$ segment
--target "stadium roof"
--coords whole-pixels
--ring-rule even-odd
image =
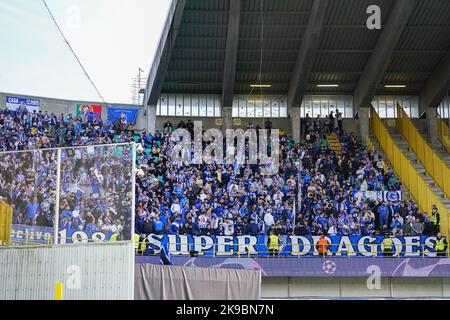
[[[375,94],[420,95],[421,105],[437,105],[450,84],[450,1],[446,0],[212,0],[173,0],[156,56],[149,77],[146,99],[148,105],[156,104],[161,93],[207,93],[222,94],[223,106],[231,106],[233,94],[249,94],[251,84],[257,83],[261,68],[261,83],[270,84],[271,88],[264,88],[264,94],[288,94],[290,106],[299,107],[305,94],[350,94],[354,96],[354,105],[358,107],[370,103]],[[382,30],[369,30],[365,24],[369,15],[365,12],[370,5],[378,5],[381,9]],[[406,85],[406,88],[386,88],[385,85]],[[326,84],[339,85],[332,87],[317,87]],[[262,65],[260,63],[262,47]]]

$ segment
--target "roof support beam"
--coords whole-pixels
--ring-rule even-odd
[[[380,36],[359,80],[354,93],[354,113],[356,114],[360,107],[368,107],[372,101],[378,86],[384,77],[391,60],[392,55],[406,25],[416,6],[417,0],[397,0],[394,8]]]
[[[450,50],[446,55],[440,62],[436,68],[434,72],[427,81],[424,86],[420,94],[419,99],[419,104],[420,110],[424,110],[427,108],[436,108],[442,101],[450,87]]]
[[[169,63],[170,56],[175,44],[179,28],[182,18],[185,6],[186,6],[186,0],[173,0],[165,24],[161,37],[148,78],[144,102],[145,105],[157,105]]]
[[[307,85],[314,61],[315,55],[320,43],[320,38],[323,28],[326,11],[329,0],[315,0],[311,10],[299,53],[297,59],[295,67],[290,82],[288,96],[288,105],[291,107],[300,107]]]
[[[241,0],[230,0],[230,4],[228,24],[224,70],[223,79],[222,102],[222,108],[231,107],[233,99],[236,74],[237,54],[238,54],[239,36],[240,17],[241,9]]]

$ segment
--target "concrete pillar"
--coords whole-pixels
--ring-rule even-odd
[[[437,112],[436,108],[428,108],[426,109],[426,113],[428,132],[428,137],[432,145],[433,144],[437,144],[438,142],[438,129],[437,116],[436,112]]]
[[[359,125],[360,135],[363,142],[364,142],[366,138],[369,134],[369,121],[370,109],[367,107],[360,107],[358,112],[359,118]]]
[[[292,133],[292,137],[295,143],[300,143],[301,139],[301,125],[300,108],[296,107],[298,108],[293,107],[295,108],[290,108],[291,127]]]
[[[225,136],[226,130],[226,129],[230,129],[233,127],[232,118],[232,108],[230,107],[223,107],[222,111],[223,117],[222,131]]]
[[[147,105],[147,117],[146,115],[147,120],[147,124],[146,129],[148,133],[155,133],[156,129],[156,106],[149,105],[148,107]]]

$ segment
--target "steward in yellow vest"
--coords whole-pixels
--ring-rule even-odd
[[[382,241],[382,244],[381,244],[383,256],[392,256],[394,252],[394,242],[392,238],[390,238],[388,233]]]
[[[440,232],[440,215],[435,205],[433,205],[431,214],[429,218],[430,221],[433,225],[433,231],[432,229],[433,235],[434,235]]]
[[[142,247],[146,245],[141,240],[141,238],[139,234],[134,234],[134,240],[135,254],[139,255],[143,255],[145,248]]]
[[[437,234],[436,242],[434,247],[435,253],[436,251],[437,256],[443,257],[447,256],[446,249],[447,251],[447,242],[445,238],[439,233]]]
[[[269,252],[271,256],[276,256],[274,255],[278,254],[279,248],[279,237],[276,235],[275,235],[273,231],[271,231],[269,237],[268,246]]]
[[[118,241],[118,233],[113,233],[110,238],[109,241]]]

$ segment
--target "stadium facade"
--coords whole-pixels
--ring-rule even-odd
[[[0,101],[9,107],[23,105],[58,115],[94,114],[105,120],[116,113],[135,116],[134,130],[147,132],[164,131],[166,122],[176,125],[182,120],[201,120],[204,128],[227,129],[246,129],[249,123],[265,128],[267,120],[295,145],[304,142],[305,118],[327,119],[331,111],[341,114],[344,131],[356,133],[364,145],[383,154],[388,167],[402,180],[401,191],[364,194],[382,201],[398,201],[397,196],[415,201],[420,210],[429,214],[434,204],[440,213],[440,231],[448,238],[450,203],[450,129],[450,102],[448,95],[450,84],[450,2],[443,0],[343,0],[173,0],[169,12],[149,75],[142,105],[108,104],[91,101],[73,101],[30,96],[22,93],[0,93]],[[446,297],[450,296],[448,245],[438,259],[436,233],[393,238],[395,258],[383,258],[383,236],[330,235],[329,258],[319,258],[318,235],[299,236],[282,234],[276,257],[270,257],[267,242],[268,234],[231,236],[227,235],[174,235],[152,234],[145,236],[151,250],[147,256],[127,256],[121,263],[122,278],[113,284],[125,294],[114,298],[132,298],[133,261],[142,276],[139,285],[145,288],[149,272],[144,265],[159,265],[162,249],[168,247],[175,265],[181,268],[217,268],[253,271],[251,292],[256,297],[294,298],[299,297],[390,297],[421,296]],[[54,282],[63,281],[68,266],[62,261],[57,270],[42,277],[47,286],[40,297],[48,298]],[[368,28],[371,5],[380,9],[380,27]],[[9,247],[0,253],[18,264],[33,255],[15,256]],[[30,298],[13,292],[15,284],[7,282],[11,289],[5,297]],[[85,191],[68,183],[67,194],[73,188],[77,197]],[[122,150],[112,156],[114,163],[123,155]],[[134,202],[129,219],[134,228]],[[81,166],[77,157],[73,165],[78,171]],[[254,285],[262,280],[262,293]],[[246,278],[244,272],[233,285]],[[0,264],[6,274],[10,266]],[[162,271],[170,274],[176,270],[168,268]],[[92,298],[74,294],[67,297]],[[89,156],[96,157],[95,152],[88,151]],[[89,169],[78,172],[82,177]],[[419,286],[422,291],[411,294]],[[93,298],[109,298],[100,294]],[[63,253],[55,259],[64,260]],[[17,262],[16,257],[26,259]]]

